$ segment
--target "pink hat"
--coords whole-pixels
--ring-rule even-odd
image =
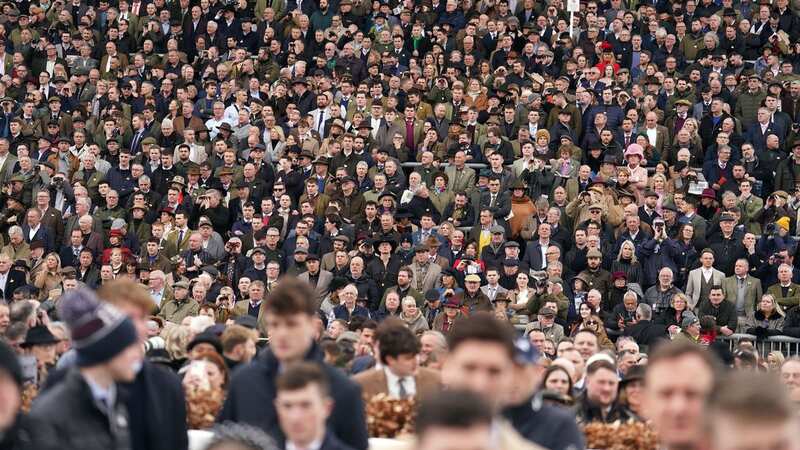
[[[629,145],[624,153],[624,155],[626,158],[631,155],[637,155],[641,158],[643,158],[643,149],[639,144],[633,143]]]

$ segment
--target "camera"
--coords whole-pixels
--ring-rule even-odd
[[[767,234],[771,234],[775,233],[777,229],[776,224],[772,223],[771,223],[766,226],[764,231],[766,235]],[[774,196],[771,197],[774,199]],[[775,257],[775,255],[772,256]]]
[[[774,262],[779,264],[783,262],[783,257],[778,251],[771,256]]]
[[[64,178],[62,177],[54,177],[51,181],[52,186],[58,189],[62,189],[64,182]]]

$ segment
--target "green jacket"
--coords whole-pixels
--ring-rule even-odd
[[[754,93],[753,93],[748,90],[738,96],[734,113],[734,116],[741,121],[744,126],[747,126],[756,121],[758,108],[760,107],[766,96],[765,92],[760,90]]]
[[[173,298],[163,303],[158,314],[158,316],[167,321],[179,324],[183,321],[184,318],[198,315],[199,311],[199,304],[191,298],[188,298],[181,302],[178,301]]]

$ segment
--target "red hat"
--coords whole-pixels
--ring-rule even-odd
[[[112,229],[109,234],[109,237],[116,237],[121,238],[124,236],[123,232],[119,229]]]
[[[627,275],[625,272],[621,271],[614,271],[612,275],[612,282],[617,280],[620,279],[626,280],[627,279]]]
[[[603,52],[611,52],[613,48],[611,44],[607,41],[605,41],[601,44],[601,48]]]
[[[451,297],[447,298],[443,305],[444,307],[459,308],[461,307],[461,304],[459,300],[454,296],[449,296]]]

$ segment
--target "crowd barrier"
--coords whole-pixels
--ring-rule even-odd
[[[758,341],[755,335],[737,333],[730,336],[718,336],[718,339],[728,341],[729,346],[732,351],[736,349],[742,340],[748,340],[754,342],[757,350],[762,357],[766,358],[769,353],[773,351],[781,351],[785,357],[800,355],[800,339],[784,336],[772,336]]]

